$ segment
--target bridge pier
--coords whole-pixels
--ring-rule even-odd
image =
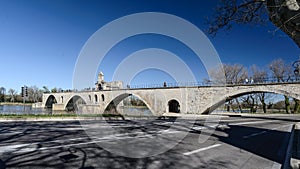
[[[82,104],[84,105],[79,105],[78,108],[78,114],[86,114],[87,111],[89,114],[103,114],[104,110],[98,105],[86,105]]]
[[[52,104],[52,110],[55,111],[65,111],[65,105],[64,104],[60,104],[56,103],[57,104]]]

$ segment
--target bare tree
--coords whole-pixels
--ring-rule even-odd
[[[278,82],[286,82],[290,81],[292,76],[293,76],[292,72],[292,68],[290,64],[286,64],[282,59],[275,59],[269,64],[269,68],[271,71],[273,76],[277,81]]]
[[[277,82],[287,82],[291,80],[292,74],[292,68],[290,64],[286,64],[282,59],[275,59],[277,60],[273,60],[269,65],[269,67],[274,77],[275,79],[276,77]],[[286,113],[290,113],[290,106],[289,97],[285,95],[284,94],[285,101],[285,105]]]
[[[13,102],[14,102],[17,94],[16,90],[12,89],[10,89],[9,88],[8,93],[10,97],[10,101]]]
[[[267,71],[263,69],[259,69],[256,65],[252,65],[250,68],[252,75],[253,81],[256,83],[263,83],[267,81],[268,75]]]
[[[243,83],[246,78],[248,77],[248,73],[244,66],[239,64],[230,65],[228,64],[221,64],[223,65],[219,65],[219,68],[214,70],[210,70],[209,74],[210,74],[211,81],[214,85],[214,83],[219,84],[225,84],[223,83],[230,84],[239,84]],[[242,108],[240,102],[238,98],[235,98],[234,100],[238,106],[238,107],[241,113],[242,112]],[[228,104],[229,104],[232,109],[233,107],[233,101],[229,101]],[[225,80],[224,78],[225,76]]]
[[[43,91],[41,90],[36,86],[32,86],[28,88],[28,99],[30,102],[34,102],[34,103],[38,102],[42,100],[42,95]]]
[[[257,112],[258,104],[258,95],[256,94],[249,94],[243,97],[240,98],[242,99],[244,104],[246,104],[245,107],[250,108],[250,112],[253,113]]]
[[[213,83],[219,83],[225,84],[223,83],[230,84],[239,84],[243,83],[244,79],[245,79],[249,76],[248,75],[247,71],[243,65],[237,64],[232,65],[226,64],[221,64],[218,69],[210,70],[209,72],[212,84]],[[224,76],[225,78],[225,79],[223,78]]]
[[[252,76],[254,77],[252,77],[254,82],[257,83],[263,83],[267,81],[268,75],[267,71],[262,69],[259,69],[256,65],[252,65],[251,68]],[[267,110],[266,102],[265,102],[268,96],[271,96],[267,93],[258,93],[254,94],[258,97],[253,97],[258,99],[261,103],[264,114],[265,112],[266,114]]]
[[[289,36],[289,37],[293,39],[296,44],[300,47],[300,31],[299,27],[300,19],[299,0],[221,0],[220,3],[216,9],[213,17],[208,19],[209,28],[207,33],[214,35],[216,34],[218,30],[223,29],[229,30],[234,23],[239,24],[252,24],[265,23],[268,19],[278,28],[272,32],[276,32],[279,28]]]

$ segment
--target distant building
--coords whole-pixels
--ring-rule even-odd
[[[103,72],[99,72],[98,77],[98,79],[96,83],[95,82],[95,86],[96,90],[111,90],[122,89],[123,87],[123,83],[122,81],[118,81],[106,82],[104,80],[104,76]]]

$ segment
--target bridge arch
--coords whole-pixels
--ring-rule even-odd
[[[81,104],[85,104],[88,102],[82,98],[82,97],[78,95],[75,95],[71,97],[70,98],[66,103],[65,106],[65,110],[69,111],[73,111],[78,109],[78,105]]]
[[[49,95],[46,101],[45,106],[47,108],[52,108],[54,103],[55,105],[57,102],[57,100],[54,95]]]
[[[168,101],[168,107],[167,105],[168,109],[168,112],[176,113],[180,113],[180,102],[176,99],[172,99]]]
[[[114,108],[116,108],[118,104],[126,98],[130,96],[134,96],[141,100],[153,114],[155,113],[149,103],[144,99],[140,96],[136,94],[130,93],[125,93],[121,94],[115,97],[104,106],[104,111],[108,109],[109,108],[113,108],[110,106],[114,106]],[[103,97],[104,99],[104,94]]]
[[[295,93],[292,89],[289,91],[275,88],[263,87],[260,86],[259,88],[253,88],[237,89],[233,89],[229,92],[226,93],[228,94],[223,95],[220,97],[206,108],[204,112],[201,114],[206,114],[210,113],[226,102],[234,99],[244,95],[258,93],[271,93],[276,94],[285,95],[289,97],[299,99],[300,101],[300,94]]]
[[[95,104],[99,103],[98,102],[98,95],[96,94],[94,95],[95,99]]]

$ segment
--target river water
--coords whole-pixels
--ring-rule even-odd
[[[52,111],[48,109],[38,108],[36,109],[35,107],[34,110],[31,106],[25,105],[27,106],[19,105],[0,105],[0,114],[50,114],[51,112]]]
[[[53,112],[51,109],[37,108],[32,108],[31,106],[25,105],[27,106],[17,105],[0,105],[0,114],[52,114],[65,113],[69,113],[71,112],[63,111],[57,111]],[[151,111],[147,108],[138,108],[124,107],[120,107],[122,108],[118,108],[118,112],[124,115],[139,116],[150,116],[152,115]]]

